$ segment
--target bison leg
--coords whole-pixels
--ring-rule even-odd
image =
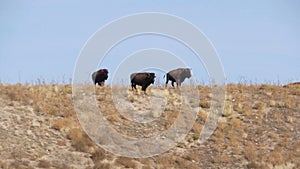
[[[147,87],[148,86],[143,85],[142,87],[142,91],[145,91]]]
[[[174,87],[174,81],[172,81],[172,87]]]
[[[169,78],[169,74],[167,74],[166,77],[166,82],[165,86],[166,88],[170,79]]]
[[[142,91],[144,91],[144,94],[147,95],[146,90],[146,89],[148,86],[147,85],[143,85],[142,87]]]
[[[181,83],[179,79],[177,82],[176,80],[177,87],[180,87],[181,85]]]
[[[137,92],[136,84],[134,83],[131,84],[132,90],[133,92],[134,88]]]

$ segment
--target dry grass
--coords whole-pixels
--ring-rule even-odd
[[[258,160],[256,159],[257,157],[257,152],[255,147],[252,142],[247,142],[245,147],[244,152],[245,157],[248,161],[252,162]]]
[[[113,159],[112,155],[107,152],[101,148],[98,148],[93,152],[91,157],[94,162],[94,167],[95,169],[108,168],[114,168],[108,163],[104,161],[112,160],[113,160]]]
[[[75,120],[73,120],[69,118],[62,118],[64,119],[59,119],[55,121],[54,122],[52,126],[53,129],[61,131],[65,131],[66,129],[66,131],[70,130],[70,129],[75,127],[76,125],[74,121]]]
[[[94,144],[94,142],[84,133],[82,129],[78,128],[72,128],[67,136],[67,138],[71,140],[72,144],[72,145],[76,150],[77,151],[87,152],[91,152],[91,148],[93,148]]]
[[[53,115],[58,116],[67,117],[71,115],[76,115],[72,105],[71,94],[71,85],[56,86],[58,85],[37,85],[39,86],[15,84],[17,85],[2,85],[1,88],[2,92],[0,96],[6,99],[11,101],[11,106],[16,102],[20,102],[25,105],[29,105],[33,107],[34,111],[46,114],[47,115]]]
[[[41,168],[50,168],[51,167],[51,163],[49,161],[45,160],[40,160],[38,164],[38,167]]]
[[[156,158],[156,162],[157,168],[172,168],[179,169],[184,168],[188,169],[199,168],[196,164],[191,161],[187,159],[185,159],[179,156],[167,156],[163,155],[161,156]]]
[[[117,166],[123,167],[126,168],[131,168],[135,169],[137,168],[137,164],[136,163],[133,159],[126,157],[120,157],[116,159],[115,164]]]
[[[201,100],[200,103],[200,107],[203,108],[207,109],[211,107],[211,103],[210,102],[205,100]]]
[[[222,115],[225,117],[231,116],[233,113],[233,107],[231,102],[227,101],[226,100],[225,105]]]
[[[206,119],[212,97],[211,88],[206,86],[199,86],[200,96],[199,102],[195,103],[192,108],[200,107],[197,119],[192,129],[185,139],[176,147],[164,153],[151,158],[137,159],[118,157],[96,146],[80,127],[72,104],[71,93],[71,85],[6,85],[0,84],[0,97],[8,102],[7,106],[13,108],[19,104],[32,107],[33,112],[49,119],[49,130],[62,133],[64,137],[56,141],[60,147],[68,147],[70,151],[83,152],[90,155],[95,168],[179,168],[293,168],[300,168],[299,150],[300,144],[299,127],[298,123],[300,107],[300,85],[287,86],[267,85],[227,84],[227,93],[225,109],[223,116],[212,136],[202,145],[197,142]],[[114,106],[109,87],[96,87],[96,97],[103,114],[111,123],[112,127],[117,131],[128,136],[137,137],[149,137],[167,129],[177,119],[180,100],[176,95],[177,90],[169,89],[168,95],[169,99],[163,114],[153,122],[146,124],[141,124],[131,121],[120,115]],[[36,161],[36,166],[32,167],[29,163],[21,160],[28,157],[34,158],[19,151],[10,151],[10,161],[4,157],[0,158],[0,168],[54,168],[62,165],[53,163],[48,160],[40,160]],[[149,96],[130,93],[126,95],[129,102],[141,105],[139,97],[151,97],[156,93],[154,88],[148,91]],[[37,158],[42,159],[46,153],[41,153]],[[1,148],[0,143],[0,151],[9,151]]]

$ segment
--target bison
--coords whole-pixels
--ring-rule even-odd
[[[181,86],[181,84],[185,79],[186,78],[190,78],[191,76],[191,72],[190,70],[192,69],[186,68],[179,68],[174,70],[173,70],[167,73],[166,76],[166,88],[170,79],[171,83],[172,81],[172,85],[174,88],[174,82],[176,82],[177,86]]]
[[[108,70],[106,69],[101,69],[97,71],[92,74],[92,78],[93,82],[95,85],[98,84],[100,86],[104,85],[105,80],[109,79],[108,78]]]
[[[137,91],[136,85],[142,86],[142,92],[143,90],[145,95],[146,93],[146,89],[151,83],[154,84],[155,78],[155,73],[152,73],[145,72],[141,73],[132,73],[130,76],[132,90],[135,89]]]

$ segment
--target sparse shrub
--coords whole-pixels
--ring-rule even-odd
[[[286,89],[287,87],[290,92],[290,94],[295,95],[300,95],[300,85],[299,84],[296,84],[292,85],[288,85],[286,87],[285,85]]]
[[[200,167],[196,164],[198,163],[190,162],[189,161],[187,162],[186,163],[184,166],[185,169],[196,169]]]
[[[133,103],[135,101],[135,97],[134,96],[130,94],[131,95],[127,95],[129,96],[127,97],[129,101]]]
[[[211,107],[211,103],[208,101],[204,100],[200,100],[200,107],[203,108],[210,108]]]
[[[252,108],[258,110],[264,110],[265,106],[264,103],[260,102],[256,102],[253,106]]]
[[[158,168],[173,168],[171,167],[175,165],[171,165],[173,164],[175,160],[173,159],[176,157],[173,158],[169,156],[163,155],[161,155],[157,157],[155,163],[156,161],[156,163],[158,166]]]
[[[202,125],[201,123],[196,121],[193,126],[191,130],[192,132],[196,133],[200,133],[203,127],[203,123]]]
[[[194,100],[190,101],[190,105],[192,108],[196,108],[199,107],[199,102],[197,101],[192,101]]]
[[[154,168],[148,165],[144,165],[143,167],[142,165],[142,169],[152,169]]]
[[[275,103],[277,104],[275,106],[278,108],[285,108],[285,103],[283,101],[279,101]]]
[[[300,87],[293,89],[291,93],[294,95],[295,95],[299,96],[300,94]]]
[[[198,160],[198,156],[199,156],[196,152],[193,152],[185,154],[183,158],[189,161],[197,161]]]
[[[62,163],[58,163],[52,162],[51,168],[60,169],[74,169],[74,167],[72,167],[66,164]]]
[[[156,162],[158,166],[157,168],[185,168],[190,169],[194,167],[198,168],[198,166],[192,165],[194,164],[190,161],[182,158],[183,157],[175,156],[159,156],[156,161]]]
[[[155,164],[152,158],[139,158],[138,161],[143,165],[142,169],[151,169],[156,167],[152,166]]]
[[[240,131],[240,129],[242,122],[240,119],[236,118],[232,118],[230,122],[233,128],[236,130]]]
[[[235,146],[235,147],[232,148],[232,153],[235,155],[240,155],[241,153],[241,149],[240,148]]]
[[[248,116],[250,116],[255,114],[252,109],[250,105],[251,104],[245,104],[244,103],[243,110],[242,114]]]
[[[9,164],[8,169],[26,169],[24,168],[28,169],[26,168],[33,168],[28,166],[29,165],[25,165],[21,162],[23,161],[15,160],[13,162]]]
[[[9,168],[9,165],[6,163],[2,161],[0,161],[0,168],[4,168],[3,169]]]
[[[268,159],[267,161],[272,164],[275,165],[280,165],[284,164],[285,160],[284,162],[284,159],[281,148],[278,148],[276,149],[269,154],[267,158]]]
[[[235,132],[231,130],[229,131],[228,132],[226,136],[229,140],[230,141],[230,145],[234,147],[238,146],[239,142],[240,136],[237,136]]]
[[[107,163],[96,163],[93,168],[94,169],[113,169],[115,168],[110,165],[112,164]]]
[[[36,112],[41,112],[42,111],[42,107],[41,109],[40,105],[36,104],[34,105],[33,106],[33,110]]]
[[[38,167],[41,168],[50,168],[51,167],[51,163],[49,161],[45,160],[40,160],[38,164]]]
[[[270,108],[271,107],[275,107],[276,106],[276,102],[274,100],[270,100],[269,103]]]
[[[106,155],[105,149],[104,151],[102,148],[98,148],[95,152],[92,153],[92,159],[94,162],[99,161],[101,161],[105,159]]]
[[[294,105],[295,101],[292,99],[288,98],[285,100],[284,106],[285,108],[289,108],[296,107],[294,106],[295,104]]]
[[[294,122],[294,118],[292,116],[288,116],[287,115],[286,120],[288,123],[293,123]]]
[[[53,128],[53,129],[61,131],[65,128],[73,128],[75,124],[72,120],[68,118],[63,118],[65,119],[59,119],[54,122],[51,128]]]
[[[72,94],[72,86],[69,84],[65,85],[63,85],[61,91],[63,92],[61,93],[68,94]]]
[[[239,102],[235,104],[234,103],[233,110],[239,113],[242,113],[243,109],[243,105]]]
[[[64,140],[58,140],[57,143],[58,146],[66,146],[66,141]]]
[[[252,161],[248,163],[247,166],[248,169],[259,169],[262,167],[256,163]]]
[[[189,140],[189,142],[192,142],[199,139],[200,137],[200,132],[199,132],[192,134]]]
[[[214,162],[217,163],[223,163],[221,164],[227,163],[231,163],[232,162],[232,158],[231,158],[227,155],[223,154],[219,156],[218,154],[218,156],[214,158]]]
[[[257,154],[255,146],[250,142],[249,141],[246,145],[245,149],[244,150],[244,154],[246,159],[248,159],[248,161],[255,161],[257,156]]]
[[[273,131],[270,131],[268,135],[269,135],[269,137],[273,140],[277,140],[278,139],[278,135]]]
[[[122,122],[122,119],[121,119],[123,116],[120,117],[118,114],[114,114],[110,115],[106,117],[109,122],[113,123],[118,122]]]
[[[168,103],[165,107],[164,111],[166,112],[169,111],[173,111],[174,108],[172,107],[174,106]]]
[[[223,150],[224,149],[222,145],[215,143],[212,147],[212,149],[218,153],[221,153]]]
[[[225,102],[225,106],[222,114],[224,117],[228,117],[228,116],[232,115],[233,111],[232,104],[231,102]]]
[[[281,113],[277,111],[273,113],[273,115],[275,119],[277,122],[281,122],[283,120],[283,116],[282,113]]]
[[[106,95],[104,94],[100,94],[96,96],[97,100],[100,101],[105,101],[106,97]]]
[[[266,84],[262,84],[259,88],[259,89],[264,90],[269,90],[273,88],[273,86],[271,85]]]
[[[207,117],[207,113],[206,113],[202,110],[201,109],[198,113],[198,118],[201,122],[205,122],[205,121]]]
[[[92,157],[91,157],[94,163],[94,169],[110,168],[110,164],[106,163],[103,163],[103,160],[108,159],[106,158],[106,154],[105,150],[102,149],[102,148],[98,148],[92,153]]]
[[[133,159],[126,157],[120,157],[116,159],[115,164],[119,166],[124,166],[126,168],[133,168],[133,169],[137,168],[137,166],[136,162],[133,161]]]
[[[93,145],[93,143],[90,139],[81,129],[77,128],[73,128],[69,133],[67,136],[67,138],[71,140],[72,144],[72,145],[77,151],[88,152]]]

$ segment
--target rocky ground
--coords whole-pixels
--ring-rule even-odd
[[[196,120],[186,137],[178,142],[176,146],[167,151],[151,157],[139,158],[120,157],[101,148],[87,136],[79,123],[72,100],[72,87],[68,85],[8,85],[0,84],[0,168],[141,168],[145,169],[176,168],[282,168],[300,168],[300,128],[299,124],[300,116],[300,85],[279,86],[275,85],[255,85],[233,84],[227,85],[227,93],[224,111],[216,129],[210,138],[203,143],[199,142],[200,134],[210,111],[212,95],[211,88],[203,86],[197,87],[201,98],[196,102],[190,102],[193,111],[196,111]],[[110,87],[98,87],[96,91],[96,98],[99,109],[113,130],[125,136],[141,139],[150,138],[161,135],[160,139],[168,138],[162,134],[165,130],[170,129],[178,117],[184,98],[177,89],[165,89],[150,87],[147,96],[141,93],[125,89],[117,92],[118,99],[111,92]]]

